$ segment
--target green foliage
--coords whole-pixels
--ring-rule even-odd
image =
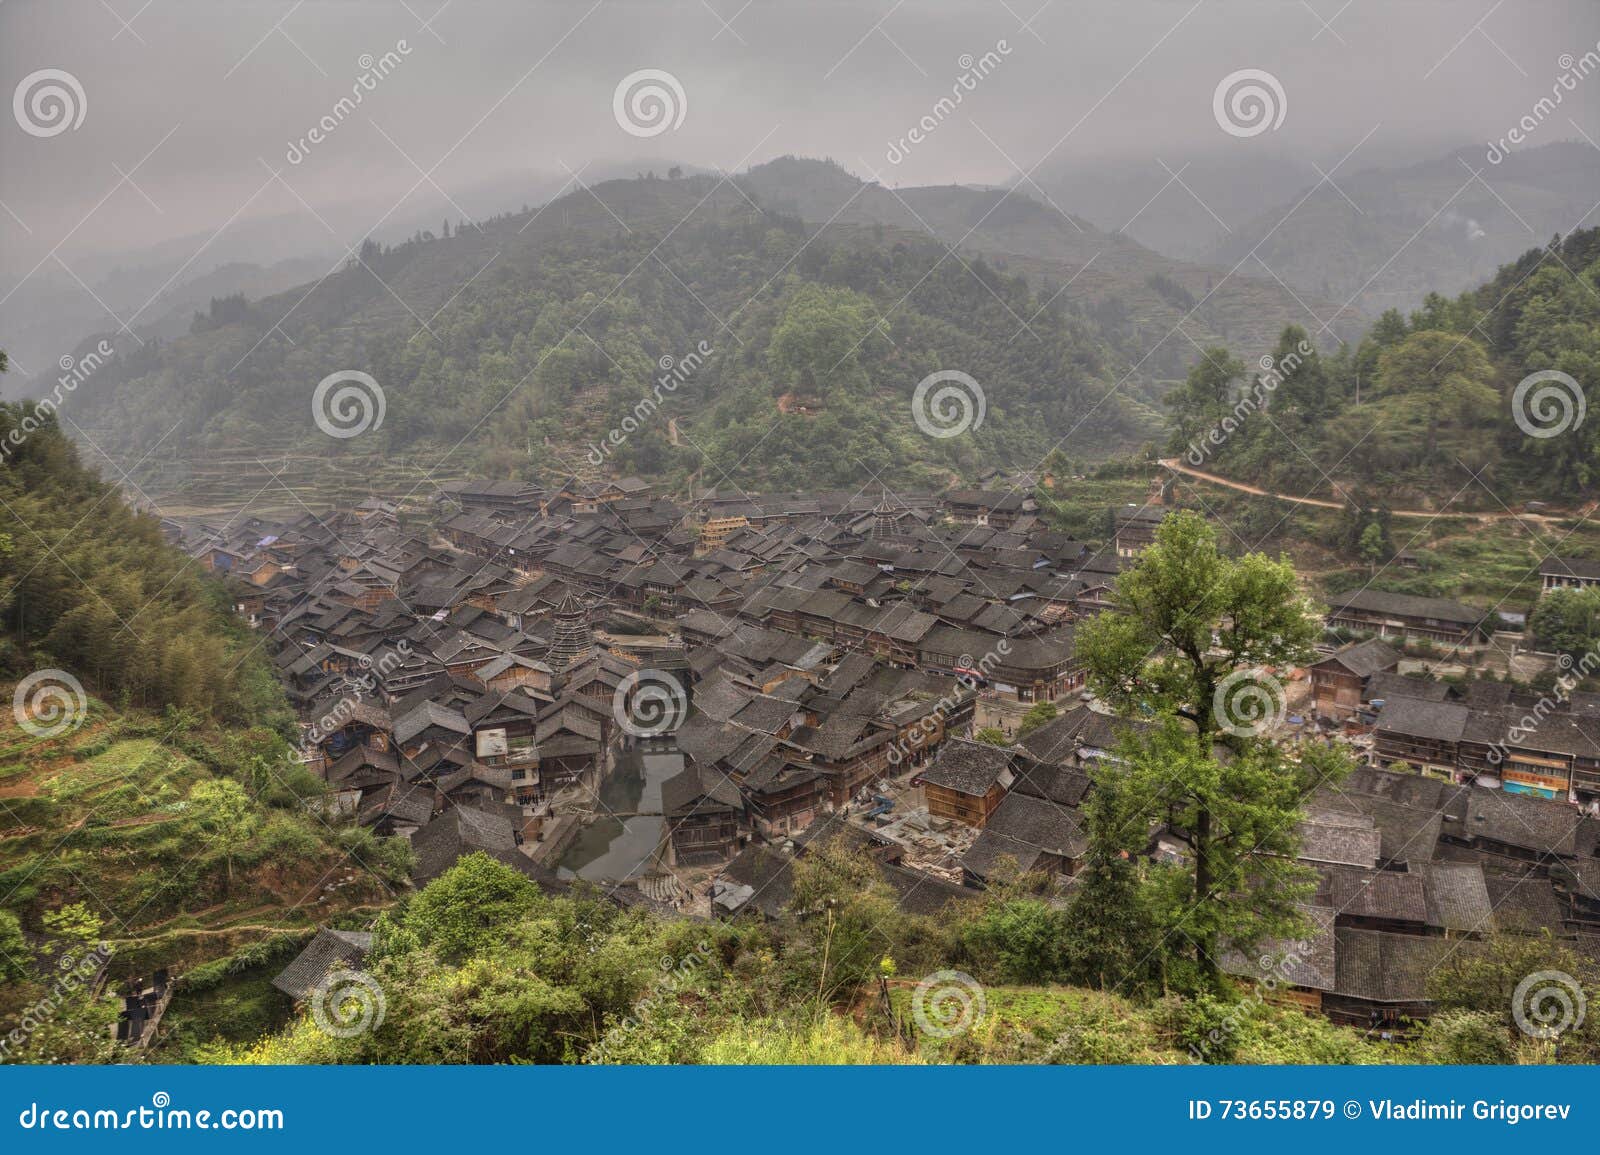
[[[1578,382],[1588,412],[1600,405],[1600,230],[1592,228],[1530,251],[1487,283],[1452,300],[1433,293],[1410,318],[1391,310],[1377,321],[1364,339],[1329,356],[1287,357],[1304,332],[1286,328],[1274,357],[1277,367],[1294,366],[1266,396],[1268,415],[1235,410],[1239,365],[1220,349],[1207,350],[1184,386],[1170,397],[1169,450],[1180,453],[1199,443],[1208,469],[1279,491],[1328,497],[1328,476],[1362,507],[1376,494],[1396,508],[1423,508],[1452,494],[1455,504],[1498,511],[1522,498],[1573,500],[1600,481],[1600,425],[1574,421],[1576,402],[1561,385],[1543,402],[1513,396],[1518,383],[1537,371],[1558,371]],[[1221,445],[1195,440],[1230,420]],[[1513,415],[1518,406],[1536,433],[1526,432]]]
[[[281,692],[256,644],[231,613],[230,601],[220,584],[203,578],[190,560],[166,545],[154,518],[133,512],[87,467],[50,415],[36,428],[28,403],[0,403],[0,441],[32,428],[7,454],[0,470],[0,527],[11,547],[0,551],[0,623],[17,644],[0,653],[6,665],[0,673],[19,677],[45,666],[64,668],[109,699],[136,706],[183,706],[231,723],[286,725],[290,717]]]
[[[460,863],[383,921],[380,949],[368,958],[369,973],[384,995],[384,1022],[350,1038],[330,1039],[306,1013],[257,1041],[224,1029],[203,1037],[196,1009],[175,1004],[188,1058],[223,1063],[587,1062],[592,1063],[1184,1063],[1198,1060],[1185,1044],[1201,1042],[1198,1058],[1274,1063],[1406,1061],[1413,1053],[1239,991],[1133,1000],[1110,992],[1050,984],[1070,943],[1059,910],[1021,885],[1003,888],[937,916],[904,916],[882,901],[871,860],[833,842],[796,861],[794,910],[779,920],[708,924],[623,912],[586,887],[560,898],[521,890],[504,866],[481,856]],[[914,1008],[922,979],[958,967],[980,984],[960,1033],[945,1039],[917,1031]],[[231,998],[251,1023],[268,1021],[275,1007],[256,979],[268,971],[246,951],[220,967],[243,985],[208,985],[211,1020]],[[481,886],[493,897],[472,926],[461,898]],[[439,950],[448,943],[459,948],[449,960]]]
[[[1508,1064],[1515,1061],[1515,1048],[1499,1015],[1491,1012],[1456,1009],[1435,1015],[1425,1026],[1419,1048],[1428,1061],[1443,1064]]]
[[[798,919],[798,932],[789,954],[794,996],[817,1010],[852,995],[877,974],[887,932],[892,937],[902,920],[871,859],[838,839],[830,839],[794,863],[791,909]]]
[[[1218,551],[1214,530],[1198,515],[1180,511],[1164,521],[1140,562],[1117,579],[1115,612],[1101,614],[1079,628],[1078,647],[1096,692],[1124,714],[1152,712],[1161,723],[1145,738],[1125,738],[1119,758],[1102,766],[1096,785],[1108,790],[1114,821],[1099,821],[1091,855],[1107,861],[1139,853],[1150,822],[1166,820],[1189,837],[1193,860],[1182,868],[1155,868],[1147,879],[1163,942],[1193,943],[1202,979],[1214,979],[1218,943],[1227,941],[1246,951],[1263,938],[1289,933],[1299,925],[1293,904],[1304,894],[1303,873],[1293,864],[1298,806],[1313,787],[1342,777],[1349,765],[1325,747],[1310,752],[1297,764],[1263,737],[1281,689],[1255,668],[1304,662],[1322,627],[1301,596],[1292,566],[1257,554],[1225,559]],[[1125,884],[1110,876],[1099,879],[1102,900],[1114,901]],[[1097,908],[1082,915],[1116,918],[1111,908]],[[1229,756],[1218,758],[1217,741],[1230,746]]]
[[[983,969],[1006,983],[1038,983],[1061,977],[1062,955],[1067,941],[1065,921],[1061,913],[1040,899],[1017,897],[998,902],[985,904],[979,916],[964,927],[964,946],[974,957],[987,963]]]
[[[1078,629],[1078,652],[1089,667],[1091,685],[1103,698],[1124,712],[1147,709],[1184,716],[1208,737],[1218,732],[1216,690],[1229,673],[1254,667],[1304,662],[1322,627],[1300,593],[1292,564],[1254,553],[1227,559],[1218,550],[1215,530],[1200,515],[1179,510],[1161,524],[1153,544],[1134,567],[1117,578],[1115,600],[1120,612],[1098,615]]]
[[[1583,589],[1556,589],[1542,595],[1529,618],[1529,628],[1539,645],[1576,660],[1600,647],[1600,589],[1591,587]]]
[[[1221,428],[1226,420],[1230,419],[1235,405],[1234,384],[1245,372],[1245,365],[1223,347],[1204,349],[1189,371],[1184,385],[1168,396],[1167,402],[1174,415],[1169,449],[1181,453],[1196,443],[1206,444],[1210,430]]]
[[[1383,526],[1377,520],[1367,524],[1361,533],[1358,544],[1358,553],[1362,560],[1370,566],[1376,566],[1387,560],[1391,552]]]
[[[540,892],[529,879],[479,851],[465,857],[410,902],[397,923],[385,918],[380,935],[380,949],[391,950],[390,942],[433,949],[443,961],[457,962],[472,955],[494,940],[496,928],[532,910]]]
[[[1184,1050],[1208,1063],[1225,1064],[1236,1060],[1239,1046],[1238,1025],[1241,1017],[1249,1015],[1251,1008],[1236,1001],[1229,1001],[1209,993],[1201,993],[1192,999],[1175,1005],[1174,1024],[1177,1040]]]
[[[1144,801],[1134,793],[1138,785],[1122,774],[1101,773],[1085,800],[1082,812],[1091,850],[1080,869],[1066,913],[1065,954],[1067,977],[1082,985],[1128,994],[1146,993],[1160,985],[1163,942],[1154,909],[1154,888],[1148,884],[1141,856],[1148,833],[1143,819]]]
[[[1215,944],[1226,943],[1248,953],[1265,939],[1291,937],[1304,930],[1297,906],[1308,898],[1315,875],[1295,862],[1298,840],[1296,826],[1304,799],[1315,787],[1338,780],[1349,767],[1330,747],[1308,752],[1302,762],[1293,762],[1269,742],[1251,741],[1224,758],[1176,719],[1169,718],[1149,737],[1125,739],[1117,760],[1100,772],[1124,798],[1137,800],[1126,837],[1142,838],[1150,822],[1164,818],[1189,837],[1193,859],[1182,866],[1152,866],[1149,898],[1165,949],[1182,949],[1192,941],[1203,978],[1216,968]],[[1116,855],[1126,848],[1115,844],[1091,848],[1098,855]]]
[[[1002,729],[995,727],[983,727],[976,730],[973,736],[975,741],[1003,748],[1012,745],[1011,741]]]
[[[0,908],[0,977],[11,983],[20,983],[30,974],[33,955],[23,934],[21,923],[17,916],[9,911]]]
[[[51,936],[69,939],[79,943],[90,944],[98,942],[104,921],[84,903],[77,902],[43,914],[42,921],[45,931]]]
[[[1401,432],[1419,442],[1422,466],[1437,469],[1446,464],[1445,455],[1465,459],[1470,468],[1479,469],[1491,462],[1482,455],[1486,441],[1479,435],[1496,417],[1498,395],[1492,383],[1494,370],[1483,348],[1476,341],[1448,332],[1429,329],[1415,332],[1382,354],[1379,364],[1379,387],[1370,419],[1392,421]]]
[[[213,768],[162,742],[161,719],[111,714],[95,720],[98,731],[80,752],[101,750],[79,761],[60,759],[51,749],[56,740],[28,739],[24,757],[37,766],[20,788],[40,793],[7,799],[10,821],[30,826],[0,839],[0,892],[28,927],[60,933],[139,935],[141,927],[228,902],[266,909],[256,921],[270,921],[304,904],[306,893],[351,854],[361,885],[341,892],[343,901],[369,901],[384,894],[384,884],[368,876],[363,866],[391,885],[408,877],[411,851],[403,839],[376,838],[365,828],[330,829],[324,820],[305,812],[296,797],[264,786],[253,796],[246,784],[250,770],[230,759],[249,750],[272,756],[274,766],[286,767],[283,740],[268,731],[230,731],[209,722],[186,736],[185,748],[208,747]],[[73,913],[80,903],[128,921],[97,929]],[[153,737],[124,738],[119,734],[154,729]]]
[[[1487,1061],[1465,1055],[1498,1056],[1510,1051],[1534,1061],[1600,1062],[1600,1027],[1591,1014],[1576,1022],[1578,1010],[1600,998],[1600,973],[1593,962],[1546,931],[1536,935],[1496,934],[1479,947],[1454,952],[1428,976],[1428,996],[1435,1001],[1443,1021],[1426,1033],[1425,1042],[1434,1055],[1462,1054],[1460,1061]],[[1537,1029],[1548,1024],[1563,1027],[1557,1039],[1538,1039]],[[1541,1017],[1545,1011],[1553,1016],[1549,1021]]]
[[[1017,735],[1019,739],[1024,738],[1042,726],[1055,719],[1060,712],[1053,702],[1039,702],[1030,708],[1024,715],[1019,725]]]

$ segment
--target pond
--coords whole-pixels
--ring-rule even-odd
[[[621,881],[646,873],[651,866],[665,825],[661,813],[661,784],[684,769],[684,759],[669,739],[619,752],[614,769],[600,788],[601,816],[581,832],[559,861],[558,872],[564,878],[580,877],[592,881]],[[612,813],[632,817],[611,817]]]

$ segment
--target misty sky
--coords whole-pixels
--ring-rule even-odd
[[[1159,156],[1172,165],[1204,155],[1275,151],[1329,167],[1378,125],[1348,167],[1394,162],[1501,136],[1554,85],[1563,52],[1580,56],[1600,41],[1600,4],[1580,0],[1092,0],[869,0],[863,3],[802,3],[791,0],[544,0],[0,0],[0,81],[7,96],[36,69],[65,69],[83,85],[87,108],[80,128],[43,139],[23,132],[12,114],[0,119],[0,276],[14,281],[58,246],[61,256],[139,249],[164,238],[207,234],[230,221],[356,205],[374,224],[431,170],[410,201],[417,208],[495,176],[626,162],[741,167],[787,153],[824,156],[890,183],[1003,182],[1036,165],[1091,165],[1107,157]],[[1222,76],[1245,67],[1268,70],[1283,82],[1288,110],[1279,129],[1247,140],[1222,133],[1212,115],[1212,93]],[[613,90],[624,75],[646,67],[667,70],[680,80],[688,102],[681,127],[646,140],[621,131],[612,113]],[[952,118],[895,166],[885,151],[954,86],[963,53],[980,56],[1005,41],[1010,51]],[[404,40],[410,51],[355,112],[297,165],[284,155],[356,83],[362,54],[383,55]],[[1581,81],[1535,142],[1600,137],[1600,74]]]

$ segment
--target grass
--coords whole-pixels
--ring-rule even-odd
[[[293,1016],[293,1001],[270,982],[282,969],[288,959],[274,959],[231,974],[215,986],[202,990],[191,990],[181,983],[163,1019],[162,1043],[151,1057],[162,1062],[195,1062],[195,1048],[215,1043],[248,1044],[285,1026]]]
[[[190,796],[197,785],[230,776],[232,751],[243,759],[259,746],[260,732],[209,729],[187,736],[217,754],[211,767],[153,735],[165,732],[158,717],[97,707],[87,722],[72,734],[41,741],[12,726],[0,728],[0,745],[17,752],[0,773],[0,902],[37,932],[44,913],[75,901],[85,903],[104,920],[103,935],[119,948],[113,969],[127,974],[141,966],[168,966],[177,972],[287,929],[302,934],[351,907],[372,908],[388,902],[391,894],[374,878],[327,895],[319,885],[345,861],[334,832],[293,806],[254,797],[243,825],[223,830]]]
[[[921,1060],[935,1062],[1175,1065],[1200,1061],[1185,1043],[1187,1011],[1176,1001],[1139,1004],[1109,992],[1062,986],[986,986],[964,1015],[947,1020],[964,1028],[944,1039],[915,1027],[916,984],[902,981],[892,989],[892,1000],[904,1034],[914,1039]],[[1404,1047],[1368,1040],[1360,1032],[1337,1026],[1294,1007],[1275,1005],[1247,997],[1235,1005],[1233,1019],[1216,1057],[1243,1063],[1398,1063],[1408,1059]]]
[[[1183,489],[1185,503],[1195,505],[1219,526],[1219,540],[1230,549],[1257,549],[1270,554],[1287,553],[1313,593],[1327,595],[1365,587],[1389,592],[1455,599],[1481,608],[1518,612],[1530,610],[1539,593],[1538,565],[1551,553],[1600,559],[1600,521],[1573,519],[1556,524],[1441,519],[1433,521],[1394,520],[1389,529],[1394,551],[1415,553],[1421,567],[1407,570],[1393,564],[1370,567],[1337,547],[1347,530],[1346,516],[1336,511],[1300,507],[1208,487],[1191,487]]]

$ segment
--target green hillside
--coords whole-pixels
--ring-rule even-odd
[[[0,473],[0,684],[10,708],[0,715],[0,1020],[9,1024],[53,989],[49,959],[72,942],[108,944],[112,981],[168,965],[182,971],[246,948],[269,953],[296,942],[337,914],[384,905],[409,872],[409,849],[360,829],[332,824],[304,804],[324,787],[292,759],[288,707],[253,637],[232,619],[225,591],[163,542],[154,519],[134,513],[85,466],[49,417],[35,428],[32,406],[0,405],[0,437],[10,450]],[[84,993],[67,1012],[4,1057],[35,1062],[110,1058],[106,1004]],[[11,434],[32,429],[17,445]]]
[[[774,922],[696,923],[619,910],[592,891],[551,898],[509,868],[478,854],[464,860],[380,923],[365,988],[382,993],[383,1020],[350,1002],[352,1031],[336,1038],[305,1013],[277,1034],[198,1052],[207,1061],[237,1063],[557,1062],[790,1064],[1019,1063],[1194,1063],[1582,1062],[1594,1044],[1588,1034],[1566,1036],[1560,1052],[1516,1032],[1496,984],[1545,948],[1539,943],[1506,949],[1469,973],[1441,972],[1441,983],[1454,985],[1448,1010],[1404,1042],[1385,1041],[1241,990],[1189,998],[1153,990],[1130,995],[1080,985],[1058,912],[1041,899],[1007,888],[936,916],[902,913],[878,887],[855,888],[872,867],[831,856],[852,878],[836,884],[808,857],[797,869],[799,884],[831,897],[827,910]]]
[[[326,279],[260,300],[216,299],[183,337],[120,349],[74,397],[73,420],[117,459],[139,461],[139,484],[173,508],[292,500],[273,477],[314,505],[369,491],[430,494],[436,483],[468,474],[593,473],[589,451],[652,390],[663,369],[705,344],[714,351],[672,395],[667,411],[603,464],[677,481],[698,477],[748,486],[856,485],[876,475],[894,483],[936,483],[990,465],[1032,468],[1059,438],[1071,456],[1096,460],[1140,444],[1158,425],[1151,407],[1192,360],[1195,341],[1262,346],[1304,310],[1273,282],[1179,264],[1022,195],[955,187],[889,191],[825,162],[782,159],[725,183],[708,176],[604,182],[537,209],[384,248],[372,243]],[[931,439],[909,419],[916,384],[939,369],[966,372],[983,390],[987,414],[972,438]],[[381,427],[334,441],[313,424],[312,391],[331,372],[369,372],[385,395]],[[748,454],[757,443],[782,452]]]
[[[1274,354],[1277,378],[1221,348],[1211,350],[1169,400],[1173,425],[1165,449],[1198,468],[1281,492],[1354,500],[1365,506],[1398,510],[1476,509],[1500,515],[1531,499],[1576,509],[1593,492],[1600,475],[1600,426],[1592,413],[1600,393],[1600,231],[1589,229],[1528,252],[1485,284],[1452,300],[1435,293],[1413,314],[1386,313],[1363,339],[1332,354],[1295,355],[1305,332],[1286,329]],[[1539,373],[1563,374],[1563,379],[1527,381]]]

